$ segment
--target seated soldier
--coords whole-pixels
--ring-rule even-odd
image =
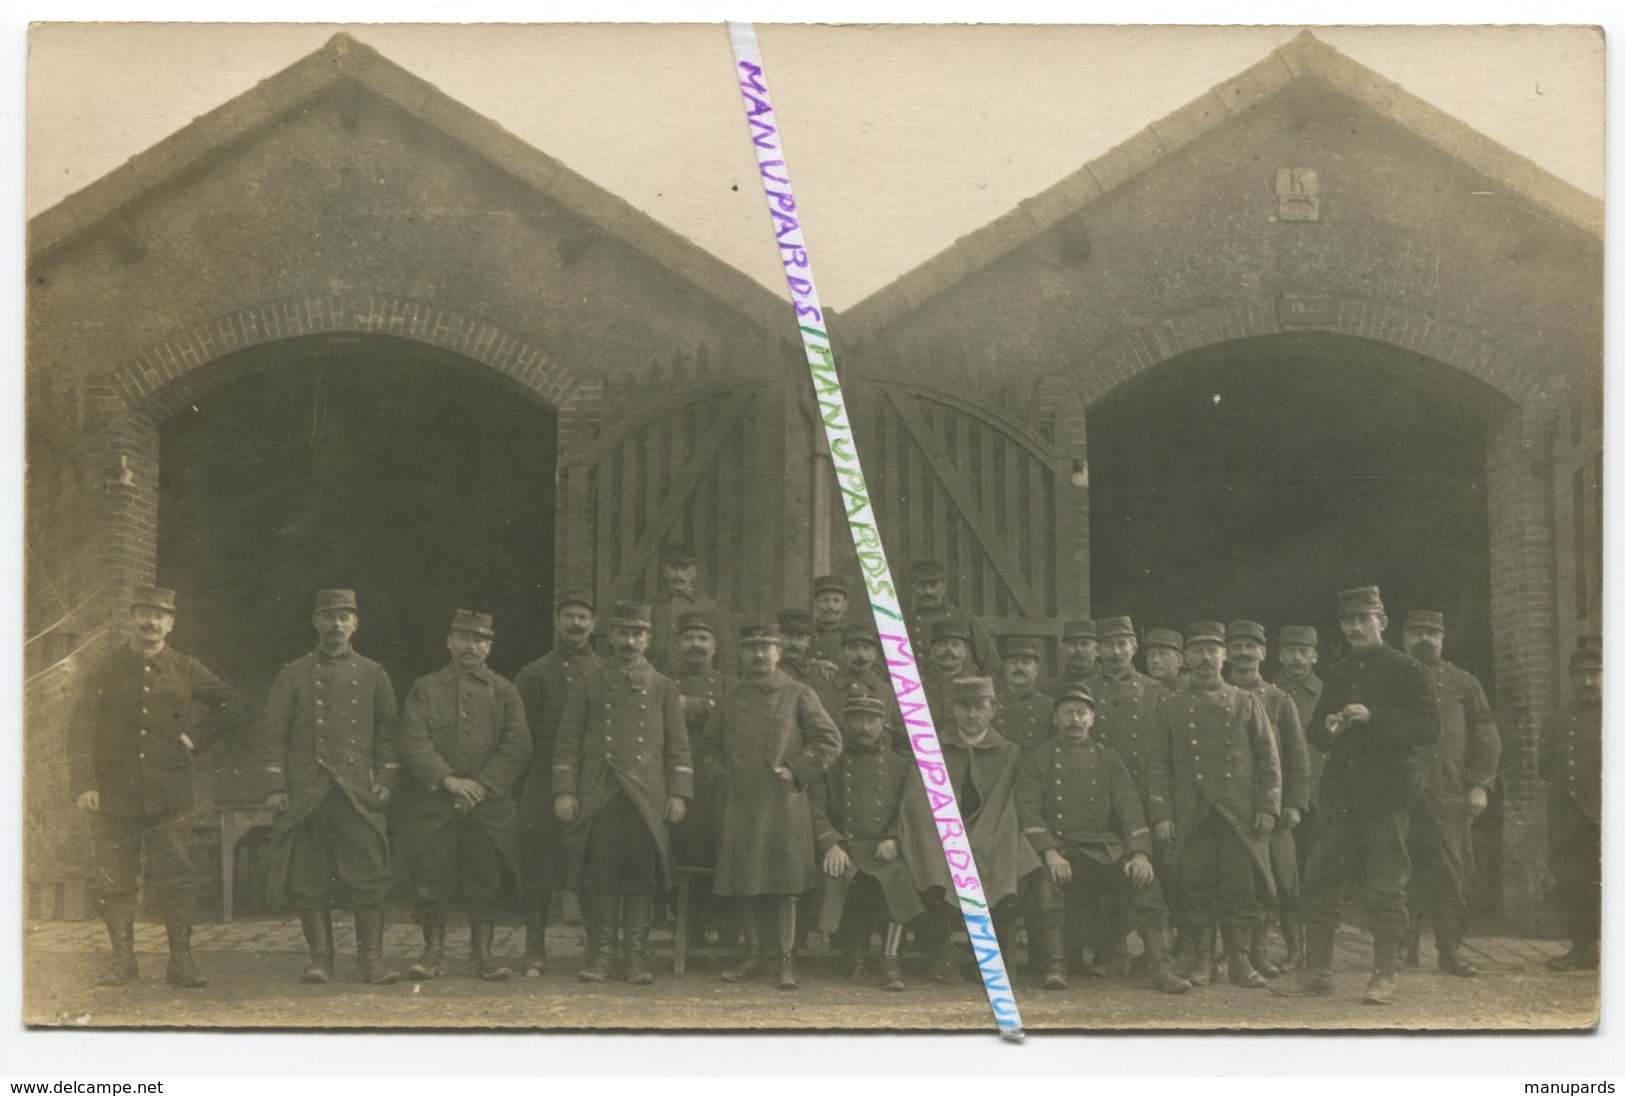
[[[845,747],[840,757],[809,789],[815,837],[826,878],[819,927],[839,940],[848,980],[859,981],[867,971],[866,954],[876,928],[885,937],[879,970],[883,990],[900,991],[906,988],[897,963],[905,924],[923,911],[909,870],[900,856],[898,833],[905,800],[917,778],[911,761],[884,747],[887,711],[882,699],[851,693],[845,703]]]
[[[1021,750],[993,729],[994,690],[991,678],[965,677],[952,682],[952,727],[939,736],[942,756],[933,785],[951,784],[1001,950],[1008,957],[1021,911],[1017,896],[1021,879],[1041,865],[1035,852],[1023,836],[1016,809],[1015,790]],[[922,915],[918,937],[930,956],[930,975],[939,982],[953,983],[961,980],[951,936],[961,916],[935,823],[910,823],[903,834],[904,856],[913,877],[925,893],[926,913]]]
[[[1083,911],[1102,924],[1116,924],[1127,911],[1144,940],[1151,987],[1167,993],[1183,993],[1192,985],[1171,972],[1165,949],[1166,909],[1150,863],[1151,836],[1139,798],[1125,763],[1110,746],[1091,737],[1096,703],[1085,685],[1068,685],[1055,701],[1051,736],[1024,755],[1017,797],[1024,832],[1045,866],[1028,878],[1029,942],[1043,954],[1044,989],[1067,989],[1065,916],[1068,906],[1094,907]]]

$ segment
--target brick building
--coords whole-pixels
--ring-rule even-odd
[[[650,592],[660,540],[695,540],[715,593],[741,610],[766,611],[803,600],[809,576],[851,559],[784,305],[769,291],[344,35],[33,220],[29,245],[27,842],[32,877],[72,876],[79,823],[67,809],[59,711],[78,653],[119,621],[128,588],[154,579],[178,589],[184,607],[174,641],[226,673],[256,705],[277,663],[307,647],[309,590],[355,585],[364,603],[360,645],[405,681],[439,662],[443,620],[458,605],[497,613],[497,668],[510,670],[546,647],[552,589],[590,583],[602,599]],[[1544,833],[1531,730],[1562,696],[1561,652],[1600,624],[1601,204],[1305,35],[830,321],[893,564],[928,553],[950,560],[956,596],[1001,631],[1053,635],[1061,618],[1131,611],[1143,625],[1239,615],[1322,624],[1338,585],[1379,581],[1395,607],[1442,607],[1452,623],[1448,654],[1490,683],[1510,744],[1503,796],[1481,827],[1486,903],[1519,929],[1535,926]],[[212,802],[248,799],[241,746],[218,756]]]

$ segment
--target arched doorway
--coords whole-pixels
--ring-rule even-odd
[[[1485,463],[1486,427],[1512,405],[1475,379],[1411,352],[1366,339],[1307,332],[1231,341],[1181,355],[1129,381],[1088,409],[1092,604],[1097,615],[1129,611],[1141,622],[1177,627],[1193,619],[1261,618],[1272,626],[1287,622],[1317,622],[1335,654],[1335,590],[1365,583],[1380,584],[1395,616],[1409,607],[1441,608],[1450,623],[1450,657],[1488,680],[1492,676],[1489,607],[1489,549]]]
[[[388,667],[401,694],[413,678],[443,664],[445,626],[454,607],[492,611],[499,631],[492,666],[508,674],[543,650],[549,641],[554,549],[555,415],[536,396],[493,370],[446,350],[391,336],[344,334],[282,340],[228,355],[212,365],[227,378],[161,423],[157,576],[182,598],[176,646],[196,652],[237,686],[254,710],[279,666],[313,644],[309,621],[312,592],[321,587],[354,587],[361,601],[362,624],[356,646]]]

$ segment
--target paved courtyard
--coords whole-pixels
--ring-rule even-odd
[[[315,988],[299,983],[304,946],[297,919],[260,919],[197,927],[193,947],[212,984],[200,990],[175,990],[163,983],[164,933],[161,924],[136,926],[142,980],[126,987],[97,987],[93,982],[109,951],[99,922],[25,922],[25,1021],[38,1026],[220,1026],[236,1028],[465,1027],[532,1030],[629,1029],[984,1029],[991,1021],[978,983],[946,987],[925,980],[918,961],[905,961],[906,993],[883,993],[875,983],[846,983],[833,956],[816,949],[801,962],[802,989],[785,993],[762,981],[735,987],[717,980],[713,959],[693,956],[685,976],[671,974],[670,930],[655,929],[656,986],[584,985],[574,978],[583,946],[578,925],[556,926],[549,934],[551,970],[540,978],[488,983],[467,976],[467,929],[454,925],[447,935],[451,976],[431,983],[370,987],[353,982],[353,933],[344,914],[335,920],[340,958],[336,982]],[[1424,942],[1421,970],[1403,972],[1396,1005],[1379,1009],[1358,1003],[1371,957],[1369,938],[1349,927],[1339,936],[1339,995],[1329,999],[1293,1000],[1219,983],[1178,997],[1151,992],[1139,978],[1101,981],[1074,975],[1069,991],[1048,993],[1020,974],[1014,985],[1029,1030],[1314,1029],[1337,1028],[1466,1030],[1503,1028],[1576,1029],[1595,1024],[1599,998],[1596,974],[1553,974],[1543,963],[1565,949],[1556,941],[1480,937],[1469,941],[1465,952],[1484,972],[1471,981],[1438,974],[1430,945]],[[404,921],[390,926],[385,948],[391,964],[403,970],[421,945],[416,926]],[[523,953],[523,930],[502,925],[495,940],[498,953],[511,961]]]

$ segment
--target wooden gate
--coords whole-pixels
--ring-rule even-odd
[[[856,384],[852,409],[858,444],[889,560],[901,581],[911,558],[936,558],[946,563],[950,596],[960,605],[981,616],[995,633],[1054,634],[1060,617],[1079,611],[1066,570],[1072,507],[1061,504],[1071,487],[1071,466],[1045,438],[997,412],[939,391],[902,383],[871,381]]]
[[[666,541],[689,541],[699,550],[702,588],[733,610],[759,614],[767,609],[768,593],[780,588],[781,495],[783,452],[780,430],[782,385],[760,382],[691,392],[618,426],[580,457],[561,464],[564,496],[561,579],[572,585],[590,582],[602,607],[617,599],[649,599],[658,589],[658,547]]]

